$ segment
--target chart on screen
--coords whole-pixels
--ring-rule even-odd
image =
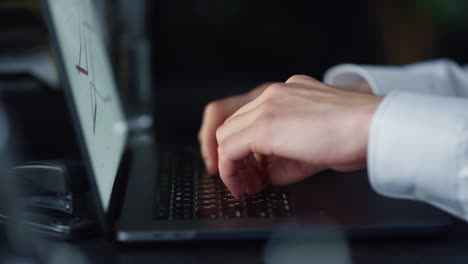
[[[89,80],[90,103],[91,107],[92,123],[92,127],[93,133],[96,133],[96,125],[98,109],[100,103],[105,103],[110,100],[110,96],[106,94],[99,90],[95,83],[95,76],[93,54],[93,43],[92,39],[95,32],[94,27],[87,21],[78,14],[77,21],[79,22],[78,29],[79,44],[77,64],[75,66],[78,73],[86,76]]]
[[[63,75],[65,83],[65,89],[70,98],[69,102],[76,120],[77,128],[86,146],[85,153],[89,156],[101,196],[105,205],[107,204],[118,166],[126,141],[127,127],[109,57],[104,40],[104,36],[100,19],[97,15],[96,9],[91,0],[47,0],[50,4],[50,11],[57,41]]]

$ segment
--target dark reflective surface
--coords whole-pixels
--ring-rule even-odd
[[[233,242],[215,242],[171,244],[122,245],[100,238],[68,244],[57,243],[58,247],[65,246],[65,250],[73,250],[73,253],[65,251],[72,260],[79,258],[85,259],[92,263],[224,263],[285,263],[283,262],[273,262],[277,259],[271,259],[275,254],[269,255],[274,248],[273,253],[283,252],[288,253],[294,252],[296,261],[302,257],[309,257],[313,250],[319,250],[323,245],[314,238],[300,240],[292,238],[270,242],[249,241]],[[350,263],[445,263],[464,264],[468,258],[468,253],[466,249],[468,245],[468,226],[464,223],[457,222],[451,226],[448,231],[435,236],[423,237],[406,237],[342,240],[338,235],[327,241],[332,244],[329,249],[334,249],[331,253],[325,248],[320,252],[334,255],[325,255],[322,263],[337,263],[332,261],[345,259],[346,254],[338,255],[348,250]],[[0,260],[5,260],[11,251],[2,245]],[[51,253],[54,247],[49,247],[44,252]],[[2,237],[1,244],[6,245]],[[82,262],[65,262],[69,263],[84,263]],[[338,260],[337,256],[343,256]],[[313,244],[319,246],[314,248]],[[315,260],[316,256],[311,256]]]

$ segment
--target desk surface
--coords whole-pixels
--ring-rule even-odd
[[[66,264],[83,263],[211,263],[264,263],[266,252],[271,251],[271,242],[252,241],[234,242],[213,242],[168,244],[124,245],[101,238],[96,238],[83,241],[70,243],[54,242],[46,247],[39,247],[42,256],[47,259],[61,250],[67,260]],[[338,251],[344,248],[349,250],[349,263],[377,263],[381,264],[392,263],[423,263],[427,264],[436,263],[464,264],[468,263],[468,223],[456,221],[445,232],[435,235],[420,237],[408,237],[348,239]],[[310,257],[305,256],[309,261],[299,262],[301,253],[312,254],[310,247],[306,246],[306,251],[297,249],[297,244],[294,249],[283,247],[273,249],[276,254],[283,251],[287,254],[291,253],[296,259],[289,263],[310,263]],[[336,257],[339,253],[330,248],[330,252],[316,251],[320,254],[330,256],[330,259],[322,259],[321,263],[343,263],[343,261],[333,262],[333,259],[344,260]],[[2,246],[0,250],[0,262],[7,263],[1,261],[7,259],[11,251]],[[271,263],[284,263],[281,257],[269,258]],[[6,245],[5,235],[2,235],[2,244]],[[49,260],[44,263],[51,263]],[[66,263],[60,261],[56,263]]]

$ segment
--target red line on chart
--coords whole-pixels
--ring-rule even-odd
[[[78,65],[76,65],[76,69],[80,72],[86,75],[88,75],[88,71],[84,69]]]
[[[78,74],[82,73],[82,74],[86,75],[85,79],[88,79],[89,82],[90,100],[92,119],[92,131],[94,135],[97,129],[98,115],[99,115],[98,110],[101,110],[100,103],[103,102],[105,103],[111,101],[111,96],[100,92],[95,85],[95,70],[93,56],[93,43],[91,33],[95,33],[94,28],[88,22],[84,20],[80,20],[78,27],[79,33],[78,32],[79,41],[79,45],[78,64],[74,64],[77,71],[78,69]]]

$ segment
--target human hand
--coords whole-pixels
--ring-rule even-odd
[[[261,85],[249,92],[244,94],[230,97],[209,103],[205,108],[202,125],[198,135],[199,143],[200,141],[201,151],[207,172],[211,175],[218,174],[218,144],[216,138],[216,131],[224,122],[228,118],[240,108],[250,101],[254,99],[264,91],[271,83],[266,83]],[[372,91],[367,82],[364,82],[352,84],[354,85],[339,87],[345,90],[355,92],[372,94]]]
[[[369,94],[352,92],[335,88],[324,84],[310,77],[297,74],[284,83],[276,83],[263,88],[263,92],[256,96],[232,114],[219,128],[216,133],[218,148],[218,168],[222,180],[235,196],[239,196],[245,192],[251,194],[261,191],[265,184],[284,185],[300,181],[311,175],[328,168],[341,171],[348,171],[364,168],[366,164],[367,146],[371,120],[382,98]],[[241,104],[239,101],[227,103],[230,111],[224,110],[213,123],[220,124],[221,120]],[[216,146],[216,142],[211,142],[211,147]]]
[[[198,138],[200,143],[202,155],[208,174],[213,175],[218,174],[218,144],[216,138],[216,131],[225,121],[229,117],[245,104],[254,99],[264,91],[271,83],[266,83],[259,86],[247,93],[211,102],[205,107],[201,128],[198,134]]]

